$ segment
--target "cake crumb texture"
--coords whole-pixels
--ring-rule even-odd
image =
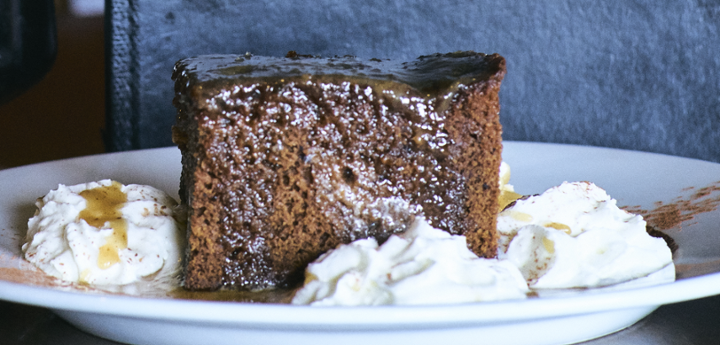
[[[469,248],[482,257],[495,257],[497,241],[495,231],[501,146],[498,93],[506,62],[501,56],[467,52],[425,56],[407,64],[378,60],[364,61],[351,57],[325,59],[301,56],[286,58],[216,55],[181,60],[175,67],[177,121],[172,137],[181,150],[183,167],[180,191],[182,203],[188,205],[188,244],[184,285],[190,289],[215,289],[220,287],[254,289],[289,286],[301,281],[305,266],[328,249],[362,238],[375,237],[381,242],[394,233],[404,232],[416,216],[424,216],[433,226],[454,234],[466,234]]]

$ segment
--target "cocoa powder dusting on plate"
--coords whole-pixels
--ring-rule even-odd
[[[682,227],[682,223],[691,220],[699,214],[716,210],[720,202],[720,184],[720,180],[708,186],[695,190],[694,186],[683,189],[684,192],[695,192],[686,197],[681,196],[676,198],[671,203],[666,203],[659,201],[655,203],[655,209],[647,210],[639,206],[631,206],[623,207],[626,211],[642,215],[650,226],[657,230],[665,230],[677,227]]]
[[[58,279],[45,273],[31,264],[16,256],[4,255],[0,255],[0,263],[4,262],[8,263],[17,262],[16,267],[0,267],[0,281],[4,281],[21,284],[32,285],[40,287],[56,288],[80,291],[95,291],[95,289],[89,286],[67,282]]]
[[[63,282],[40,271],[15,268],[0,268],[0,280],[21,284],[26,284],[47,287],[53,287],[64,286]]]

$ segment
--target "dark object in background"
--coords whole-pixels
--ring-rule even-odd
[[[57,51],[57,44],[54,0],[0,0],[0,104],[6,103],[41,80],[50,69],[55,59]]]
[[[408,60],[430,53],[466,50],[501,54],[507,59],[508,71],[501,93],[501,116],[505,140],[517,140],[584,144],[664,153],[720,162],[720,2],[704,0],[682,2],[642,0],[584,1],[566,0],[542,2],[488,0],[430,1],[400,0],[389,2],[375,0],[347,2],[334,0],[300,1],[267,0],[263,1],[190,0],[169,2],[149,0],[109,0],[106,9],[108,22],[107,84],[108,100],[106,146],[113,151],[172,145],[170,127],[175,121],[171,68],[178,59],[212,53],[284,56],[288,51],[325,56],[352,54],[367,59],[375,57]]]

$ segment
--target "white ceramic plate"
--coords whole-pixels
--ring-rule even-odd
[[[69,322],[88,332],[121,342],[143,344],[320,344],[340,341],[345,344],[392,343],[430,344],[464,342],[496,344],[552,344],[578,342],[610,333],[631,325],[661,305],[720,293],[720,214],[716,210],[697,215],[679,228],[666,231],[679,245],[674,258],[679,278],[676,282],[648,287],[577,291],[526,300],[441,306],[324,308],[284,305],[179,300],[90,293],[6,281],[7,277],[0,276],[0,299],[50,308]],[[505,142],[504,158],[512,167],[512,183],[521,194],[539,193],[564,181],[589,180],[604,188],[622,204],[653,209],[658,201],[669,203],[683,198],[699,188],[715,184],[720,178],[720,164],[654,154],[610,149],[553,144]],[[0,171],[0,267],[26,271],[29,267],[19,257],[27,220],[34,212],[34,200],[61,183],[68,185],[107,178],[127,183],[150,184],[177,196],[180,171],[180,154],[175,148],[159,149],[101,155],[39,164]]]

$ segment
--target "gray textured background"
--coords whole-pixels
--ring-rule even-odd
[[[625,148],[720,161],[720,0],[684,1],[548,1],[544,2],[485,0],[481,1],[353,1],[327,0],[310,1],[132,0],[108,0],[109,67],[107,145],[113,151],[171,145],[169,127],[174,123],[173,88],[170,76],[174,62],[185,57],[211,53],[252,53],[258,55],[283,56],[289,50],[326,56],[350,54],[365,58],[415,59],[418,55],[459,50],[499,53],[508,60],[508,71],[501,93],[501,113],[505,140],[545,141]]]

